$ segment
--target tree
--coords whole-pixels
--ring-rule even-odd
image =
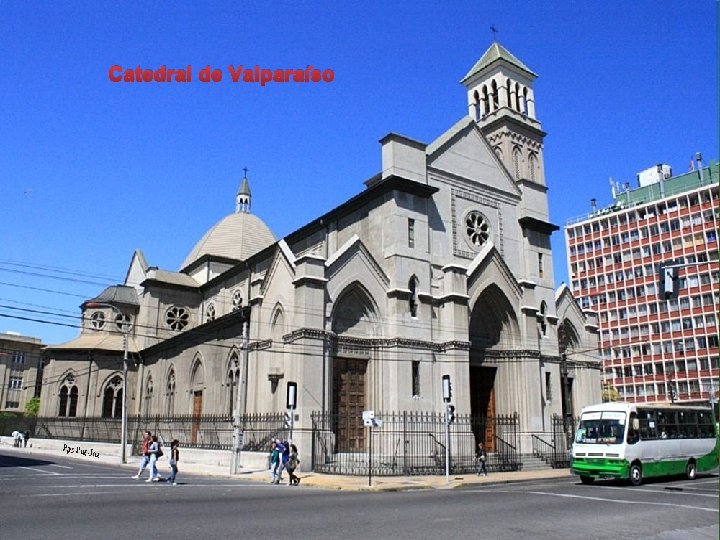
[[[603,384],[602,391],[602,401],[605,402],[616,401],[620,401],[620,395],[618,389],[611,385],[607,384]]]
[[[39,396],[35,396],[30,400],[27,403],[25,407],[25,415],[35,417],[38,415],[40,404],[40,400]]]

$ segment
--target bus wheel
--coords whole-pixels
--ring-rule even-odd
[[[686,470],[685,470],[687,478],[690,480],[692,480],[696,479],[697,473],[697,467],[695,462],[694,461],[690,461],[686,466]]]
[[[594,482],[594,478],[593,477],[585,476],[580,476],[580,477],[582,484],[586,485],[590,485]]]
[[[630,482],[633,486],[640,486],[643,480],[642,469],[641,465],[638,463],[633,463],[630,468],[629,474],[629,478]]]

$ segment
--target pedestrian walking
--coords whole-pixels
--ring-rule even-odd
[[[29,439],[30,439],[30,432],[26,430],[26,431],[23,432],[24,438],[24,447],[27,447]]]
[[[138,480],[149,463],[150,459],[150,453],[149,449],[151,442],[151,435],[150,431],[146,431],[143,433],[142,452],[143,456],[138,470],[136,474],[131,477]]]
[[[275,484],[278,477],[279,470],[281,458],[280,457],[280,450],[278,446],[279,441],[276,440],[272,442],[269,459],[270,463],[271,479],[271,483]]]
[[[151,438],[151,442],[149,446],[149,454],[150,452],[149,465],[150,470],[149,472],[149,476],[146,482],[156,482],[160,480],[159,473],[157,467],[157,462],[158,458],[162,456],[162,451],[158,442],[157,436],[153,435]]]
[[[279,457],[278,471],[276,476],[275,483],[278,484],[282,481],[282,474],[286,467],[289,459],[289,444],[286,440],[278,443]]]
[[[171,442],[169,460],[170,470],[171,468],[170,474],[167,479],[168,484],[176,485],[176,477],[178,470],[177,464],[179,460],[179,442],[176,438]]]
[[[487,458],[487,453],[484,447],[483,442],[479,442],[476,453],[476,468],[478,477],[481,473],[487,476],[487,470],[486,466]]]
[[[289,481],[288,485],[299,485],[300,481],[300,478],[294,474],[300,462],[299,456],[297,448],[295,444],[290,444],[289,456],[288,461],[286,466],[289,476]]]
[[[16,430],[12,432],[13,443],[13,447],[19,447],[21,446],[21,442],[22,434],[20,431]]]

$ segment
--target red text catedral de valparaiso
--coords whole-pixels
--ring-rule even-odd
[[[272,69],[262,68],[258,65],[248,68],[241,65],[235,66],[231,65],[226,68],[232,82],[258,83],[262,86],[270,82],[279,83],[318,83],[323,82],[328,83],[334,81],[334,72],[330,69],[318,69],[310,65],[303,69]],[[111,82],[133,82],[184,83],[193,82],[193,67],[189,65],[180,69],[168,68],[164,65],[155,70],[143,68],[139,66],[132,68],[124,68],[119,65],[113,65],[107,73]],[[223,70],[208,65],[199,71],[197,79],[201,82],[220,82],[223,78]]]

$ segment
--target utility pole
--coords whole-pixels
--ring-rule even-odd
[[[231,458],[231,463],[230,474],[238,474],[241,467],[240,462],[241,449],[244,443],[244,434],[242,430],[242,426],[243,418],[246,413],[247,380],[248,374],[249,324],[250,312],[250,307],[245,307],[242,312],[243,319],[242,326],[241,361],[239,376],[237,396],[234,414],[233,437],[233,448]]]
[[[123,378],[122,395],[121,428],[121,461],[123,464],[127,463],[126,449],[127,443],[127,426],[128,422],[127,401],[128,360],[129,334],[131,326],[129,317],[113,304],[105,302],[88,302],[84,304],[86,308],[96,308],[107,307],[114,311],[118,314],[118,321],[121,321],[123,337]]]

